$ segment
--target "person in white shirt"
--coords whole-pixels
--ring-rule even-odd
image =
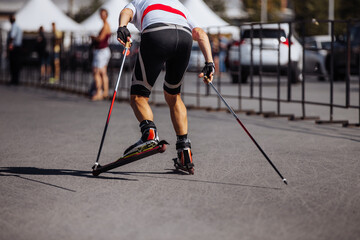
[[[188,135],[188,125],[186,108],[181,98],[180,93],[183,77],[188,65],[193,40],[198,41],[201,50],[206,60],[203,70],[199,77],[204,77],[204,81],[208,82],[212,81],[215,70],[208,36],[196,23],[187,9],[177,0],[134,0],[127,5],[121,12],[119,17],[118,40],[124,46],[131,36],[127,26],[129,22],[134,23],[141,33],[141,41],[138,55],[132,80],[131,93],[131,105],[135,115],[140,124],[142,136],[140,140],[125,150],[124,155],[130,154],[152,146],[156,146],[159,141],[157,129],[153,120],[153,113],[148,102],[151,90],[160,72],[165,64],[166,74],[163,88],[165,99],[169,107],[172,123],[177,136],[176,148],[179,156],[173,161],[183,169],[188,170],[190,174],[194,174],[194,167],[191,150],[191,145]]]
[[[7,48],[9,61],[11,77],[11,80],[10,84],[13,85],[18,85],[19,83],[19,78],[21,67],[22,56],[21,51],[23,34],[21,29],[20,28],[15,22],[16,20],[14,15],[10,15],[9,20],[11,24],[11,28],[8,34],[7,43]]]

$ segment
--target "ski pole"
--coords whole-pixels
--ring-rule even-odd
[[[131,41],[127,41],[125,46],[125,50],[121,65],[118,77],[114,91],[111,104],[109,110],[103,133],[100,145],[98,152],[96,161],[93,167],[91,168],[95,170],[99,165],[99,160],[103,145],[106,134],[110,119],[113,107],[117,92],[121,76],[123,68],[127,54],[129,47],[130,49]]]
[[[263,150],[243,124],[235,113],[222,96],[214,86],[212,83],[213,82],[208,82],[208,83],[213,89],[224,103],[229,110],[247,134],[257,147],[264,156],[269,163],[281,178],[284,183],[288,185],[287,181],[282,175],[272,162],[270,159]]]

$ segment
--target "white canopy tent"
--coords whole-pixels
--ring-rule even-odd
[[[112,32],[116,32],[118,28],[118,21],[120,12],[128,3],[128,1],[124,0],[109,0],[100,7],[106,9],[108,12],[108,21]],[[102,27],[102,20],[101,20],[99,15],[99,11],[97,11],[94,13],[89,17],[81,23],[81,25],[86,31],[91,32],[99,32]],[[133,24],[129,24],[128,27],[131,33],[139,32]]]
[[[214,13],[202,0],[180,0],[185,5],[192,15],[195,20],[199,25],[201,27],[213,34],[217,34],[220,29],[220,33],[230,33],[235,37],[239,35],[239,31],[238,28],[231,26],[226,22]],[[101,6],[109,12],[108,21],[110,25],[112,32],[116,32],[118,27],[118,19],[120,11],[125,7],[128,2],[127,0],[109,0]],[[97,10],[96,12],[80,24],[85,29],[90,32],[98,32],[102,26],[102,22],[99,16],[99,12]],[[127,26],[132,33],[138,32],[137,28],[131,23]]]
[[[236,0],[229,0],[225,1],[225,12],[226,16],[232,19],[245,19],[249,17],[249,15],[244,9],[244,5],[242,1]]]
[[[182,2],[189,11],[193,17],[196,22],[203,28],[223,26],[225,26],[230,25],[222,19],[217,15],[201,0],[182,0]]]
[[[237,27],[231,26],[217,15],[201,0],[180,0],[184,4],[200,27],[204,29],[205,31],[209,31],[211,34],[215,34],[219,32],[225,34],[232,34],[236,38],[239,34],[239,30]]]
[[[15,15],[17,23],[23,31],[37,31],[41,25],[43,26],[45,31],[52,31],[51,23],[55,21],[57,29],[61,31],[72,32],[77,32],[82,30],[82,27],[77,23],[66,15],[50,0],[29,0]],[[6,22],[3,27],[7,30],[11,29],[10,28],[10,23]]]

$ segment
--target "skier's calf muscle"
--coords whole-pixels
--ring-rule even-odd
[[[131,95],[131,106],[135,114],[135,115],[139,122],[143,121],[144,120],[149,120],[153,121],[153,113],[148,103],[149,98],[137,95]]]

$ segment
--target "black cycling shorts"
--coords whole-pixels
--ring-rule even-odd
[[[140,47],[135,66],[134,73],[132,78],[131,95],[138,95],[146,97],[150,97],[151,90],[154,85],[156,80],[165,64],[166,71],[164,85],[163,87],[166,92],[173,95],[180,93],[181,86],[184,74],[187,68],[190,56],[192,45],[192,34],[190,28],[172,24],[157,23],[146,28],[142,33]]]

